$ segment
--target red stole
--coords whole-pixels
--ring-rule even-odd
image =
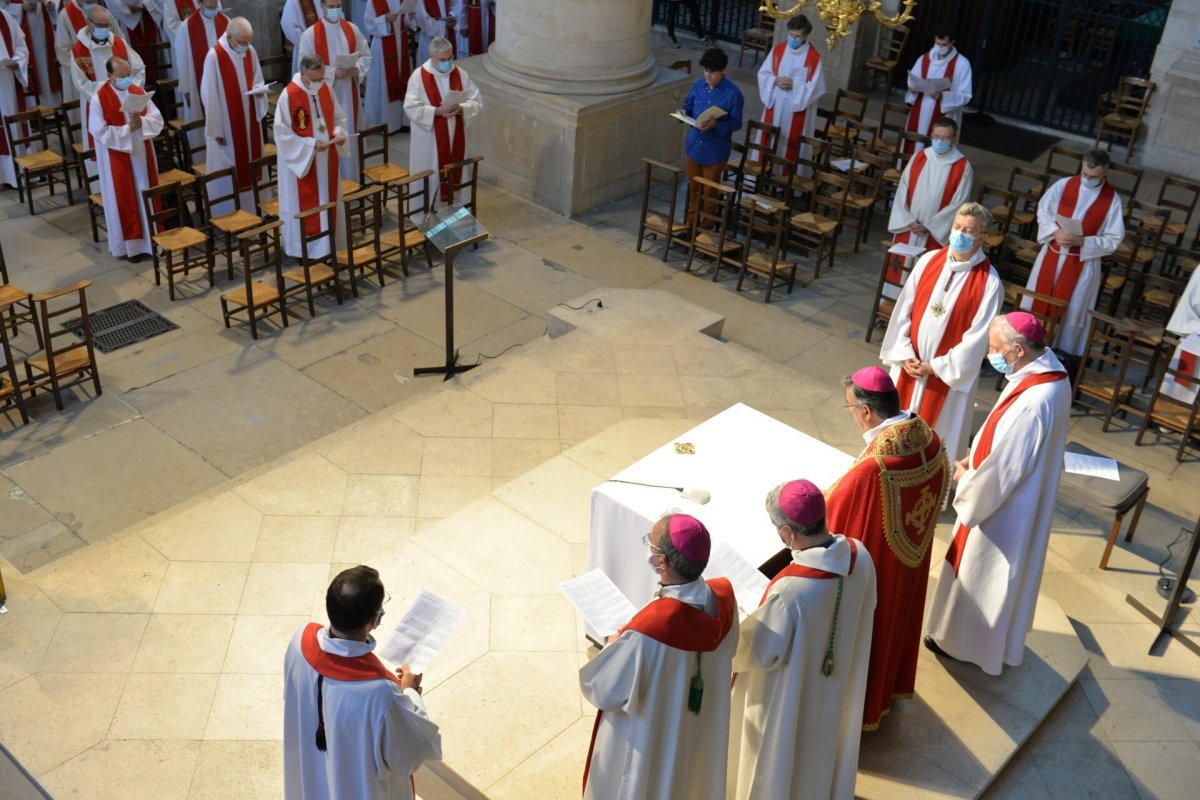
[[[945,354],[960,343],[979,309],[990,272],[990,262],[986,257],[968,271],[966,281],[955,302],[935,353],[931,355],[921,353],[918,342],[920,326],[938,282],[942,279],[942,269],[948,257],[949,249],[944,248],[929,258],[914,294],[910,339],[913,348],[920,360],[927,361]],[[930,427],[934,427],[949,392],[949,387],[934,374],[927,376],[920,408],[915,411]],[[902,408],[908,408],[917,382],[902,369],[896,382]]]
[[[1073,293],[1083,268],[1083,261],[1079,258],[1080,248],[1072,247],[1067,249],[1061,271],[1056,278],[1061,251],[1052,241],[1042,261],[1035,287],[1037,292],[1069,301]],[[1108,213],[1115,194],[1113,187],[1107,181],[1101,188],[1098,196],[1085,213],[1081,223],[1084,236],[1093,236],[1099,231]],[[1068,218],[1074,217],[1082,178],[1077,175],[1067,179],[1056,213]],[[1034,313],[1047,317],[1053,312],[1047,303],[1035,301],[1033,305]]]
[[[198,98],[199,106],[203,114],[203,98],[199,96],[202,83],[203,68],[207,53],[215,45],[209,45],[205,20],[202,14],[194,14],[183,24],[186,26],[194,76],[194,85]],[[213,21],[217,40],[224,34],[229,21],[225,14],[218,14]]]
[[[113,185],[122,235],[125,241],[141,239],[144,235],[140,210],[140,191],[136,183],[131,154],[122,151],[108,150],[109,178]],[[110,82],[106,81],[96,93],[96,99],[100,104],[104,120],[109,126],[120,127],[127,124],[126,113],[121,110],[121,102]],[[147,169],[147,177],[150,186],[156,186],[158,182],[156,159],[152,143],[149,139],[143,139]],[[132,94],[145,94],[139,86],[131,85],[128,92]],[[141,116],[146,116],[146,110],[142,110]]]
[[[952,166],[938,206],[939,211],[946,208],[954,197],[965,173],[967,162],[966,157],[960,157]],[[927,162],[924,149],[915,155],[910,163],[910,171],[906,197],[906,207],[911,210],[916,188],[921,174]],[[900,267],[893,258],[888,258],[888,280],[894,283],[900,283],[902,276]],[[944,246],[930,233],[926,233],[926,253],[938,249]],[[895,235],[893,242],[908,244],[911,240],[911,231],[905,230]]]
[[[919,124],[922,104],[919,97],[918,102],[914,103],[910,110],[906,129],[910,131],[919,131]],[[942,77],[950,80],[952,88],[955,69],[959,55],[957,51],[949,62]],[[930,120],[930,127],[944,116],[941,109],[941,97],[935,100],[934,108]],[[921,60],[921,75],[922,79],[928,79],[928,73],[931,61],[930,53],[926,51]]]
[[[406,34],[396,35],[394,22],[389,29],[389,33],[381,37],[380,41],[383,60],[388,102],[397,102],[403,100],[406,90],[409,58]],[[378,18],[390,12],[388,0],[372,0],[374,12]],[[405,16],[401,15],[397,21],[403,31]]]
[[[759,605],[762,606],[776,582],[783,578],[792,577],[818,579],[831,579],[842,577],[836,573],[804,565],[798,564],[793,561],[772,578],[763,594]],[[857,552],[857,542],[853,539],[847,539],[850,547],[850,563],[847,575],[852,574],[856,562]]]
[[[461,169],[455,169],[447,182],[447,177],[441,174],[444,167],[448,164],[460,162],[465,158],[465,123],[460,114],[456,121],[454,133],[452,138],[449,131],[449,118],[435,115],[433,125],[437,154],[439,177],[439,193],[444,204],[451,202],[452,194],[450,184],[457,184],[461,176]],[[422,67],[420,71],[428,103],[435,108],[442,106],[442,96],[435,77],[430,71]],[[462,81],[460,69],[456,65],[449,74],[449,87],[451,91],[462,91]]]
[[[316,52],[326,64],[332,66],[333,62],[330,57],[326,26],[322,23],[314,25],[314,44]],[[358,45],[353,26],[344,19],[339,22],[340,29],[345,39],[349,53],[353,54],[358,49]],[[355,131],[359,130],[359,92],[357,82],[352,93],[353,105],[352,113]]]
[[[39,9],[43,19],[43,29],[46,58],[52,63],[48,65],[43,65],[38,62],[29,23],[29,16],[27,12],[22,14],[21,27],[27,41],[29,53],[28,75],[30,83],[34,90],[40,92],[39,70],[47,67],[50,91],[56,93],[61,91],[61,80],[58,70],[53,68],[55,49],[54,45],[55,21],[52,17],[48,6],[43,2],[39,2]],[[19,99],[21,92],[17,92]],[[7,35],[5,39],[7,44]]]
[[[7,56],[11,57],[13,53],[12,35],[9,26],[9,19],[4,12],[0,12],[5,18],[0,20],[0,35],[3,39]],[[8,156],[12,155],[7,132],[7,127],[0,119],[0,156]],[[26,110],[25,96],[18,84],[15,90],[17,111],[22,112]]]
[[[711,652],[717,649],[729,632],[738,613],[732,585],[725,577],[705,581],[715,596],[718,616],[714,617],[674,598],[662,598],[645,605],[617,634],[628,630],[636,631],[670,647],[688,652]],[[588,751],[582,785],[586,788],[596,738],[603,712],[598,710]]]
[[[308,664],[317,672],[327,678],[342,681],[358,681],[384,679],[399,683],[396,677],[373,652],[357,657],[340,656],[326,652],[321,649],[317,635],[322,626],[314,622],[308,624],[301,635],[301,652]]]
[[[177,17],[181,22],[185,22],[196,10],[196,6],[193,0],[174,0],[174,4],[177,12]]]
[[[157,84],[158,76],[158,56],[150,51],[150,46],[158,41],[158,30],[157,25],[147,9],[142,8],[137,26],[128,30],[128,40],[131,47],[143,58],[146,80],[153,85]]]
[[[1187,375],[1196,375],[1197,356],[1194,353],[1180,349],[1176,368],[1178,371]],[[1195,381],[1185,377],[1178,375],[1172,377],[1177,384],[1186,388],[1190,388]]]
[[[77,39],[72,48],[72,52],[74,59],[89,81],[96,81],[95,67],[90,49]],[[88,122],[90,103],[81,95],[81,117],[83,130],[86,132],[88,149],[94,150],[94,139],[88,128]],[[111,55],[120,57],[128,60],[128,53],[124,41],[112,33],[110,35],[112,44]],[[75,8],[72,3],[68,8]]]
[[[794,162],[798,159],[799,149],[798,137],[802,134],[806,119],[807,109],[793,112],[784,156],[790,161]],[[805,60],[805,66],[807,70],[806,80],[811,81],[820,62],[820,58],[815,48],[810,45]],[[784,56],[789,46],[786,41],[775,46],[772,51],[772,71],[777,76]],[[764,114],[764,124],[774,124],[774,108],[766,108]],[[766,132],[761,135],[760,144],[765,143]]]
[[[1023,379],[1015,390],[1001,400],[989,415],[977,438],[976,443],[970,457],[971,469],[978,469],[984,460],[990,455],[997,426],[1000,419],[1022,393],[1035,386],[1062,380],[1068,377],[1067,373],[1058,371],[1033,374]],[[961,522],[957,527],[952,541],[946,555],[946,559],[950,564],[955,575],[957,577],[967,538],[970,530]]]
[[[480,0],[476,0],[476,4],[467,6],[467,32],[469,55],[477,55],[485,53],[495,38],[495,5],[489,6],[488,15],[488,38],[484,42],[483,29],[483,15]]]
[[[441,21],[451,16],[449,7],[443,3],[443,0],[423,0],[425,12],[432,20]],[[453,55],[457,58],[457,35],[447,35],[446,37],[451,43]]]
[[[225,96],[227,116],[234,149],[236,185],[240,192],[250,191],[255,178],[248,166],[251,161],[260,157],[262,149],[262,135],[259,121],[254,111],[255,99],[246,97],[240,85],[234,60],[226,49],[218,43],[214,48]],[[254,86],[254,65],[251,53],[248,49],[243,56],[244,73],[247,89]]]
[[[287,89],[292,131],[299,137],[314,138],[314,121],[308,92],[300,85],[290,82]],[[320,153],[315,153],[313,162],[305,175],[298,180],[299,211],[303,212],[321,205],[317,168]],[[328,85],[323,82],[317,93],[328,139],[333,139],[334,119],[334,101]],[[339,160],[337,152],[332,148],[324,152],[328,165],[328,189],[332,200],[337,198],[339,189]],[[304,220],[306,234],[311,236],[320,231],[319,215],[315,215]],[[331,250],[333,247],[333,228],[335,223],[336,209],[331,209],[329,219]]]
[[[79,31],[86,27],[87,23],[86,19],[82,11],[73,0],[68,0],[65,7],[69,22],[71,23],[74,33],[78,34]]]
[[[298,0],[304,21],[305,27],[312,27],[320,18],[317,12],[315,0]]]

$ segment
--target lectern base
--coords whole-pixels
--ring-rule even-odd
[[[445,376],[442,380],[447,381],[456,374],[468,371],[480,365],[477,364],[468,364],[464,365],[458,363],[459,353],[456,349],[451,357],[444,366],[415,368],[414,375],[417,376],[435,374],[442,374]]]

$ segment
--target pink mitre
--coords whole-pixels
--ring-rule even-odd
[[[671,543],[683,556],[694,561],[705,562],[709,559],[711,547],[711,540],[710,535],[703,523],[691,516],[686,514],[677,513],[671,516],[668,527],[668,531]]]
[[[780,508],[786,517],[797,524],[807,527],[814,525],[826,517],[826,508],[824,495],[818,487],[810,481],[801,479],[788,482],[781,488],[779,498]]]
[[[1040,343],[1044,341],[1044,329],[1040,322],[1033,314],[1023,311],[1014,311],[1005,315],[1006,321],[1022,336],[1031,342]]]
[[[866,391],[878,393],[895,391],[896,388],[888,372],[877,366],[869,366],[856,371],[851,377],[851,382],[856,386]]]

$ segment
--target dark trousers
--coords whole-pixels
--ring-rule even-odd
[[[667,29],[670,40],[675,40],[675,26],[678,10],[681,5],[686,5],[691,15],[697,36],[701,39],[705,39],[705,31],[697,0],[675,0],[668,3],[667,16]]]

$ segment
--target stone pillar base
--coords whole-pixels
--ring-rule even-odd
[[[461,62],[484,97],[484,109],[471,128],[470,152],[486,158],[481,166],[484,179],[511,193],[565,215],[577,215],[640,190],[644,167],[642,159],[647,157],[672,163],[681,163],[684,127],[667,115],[680,107],[693,79],[677,71],[655,68],[654,82],[648,86],[626,94],[599,96],[548,94],[514,86],[488,71],[485,54]]]

